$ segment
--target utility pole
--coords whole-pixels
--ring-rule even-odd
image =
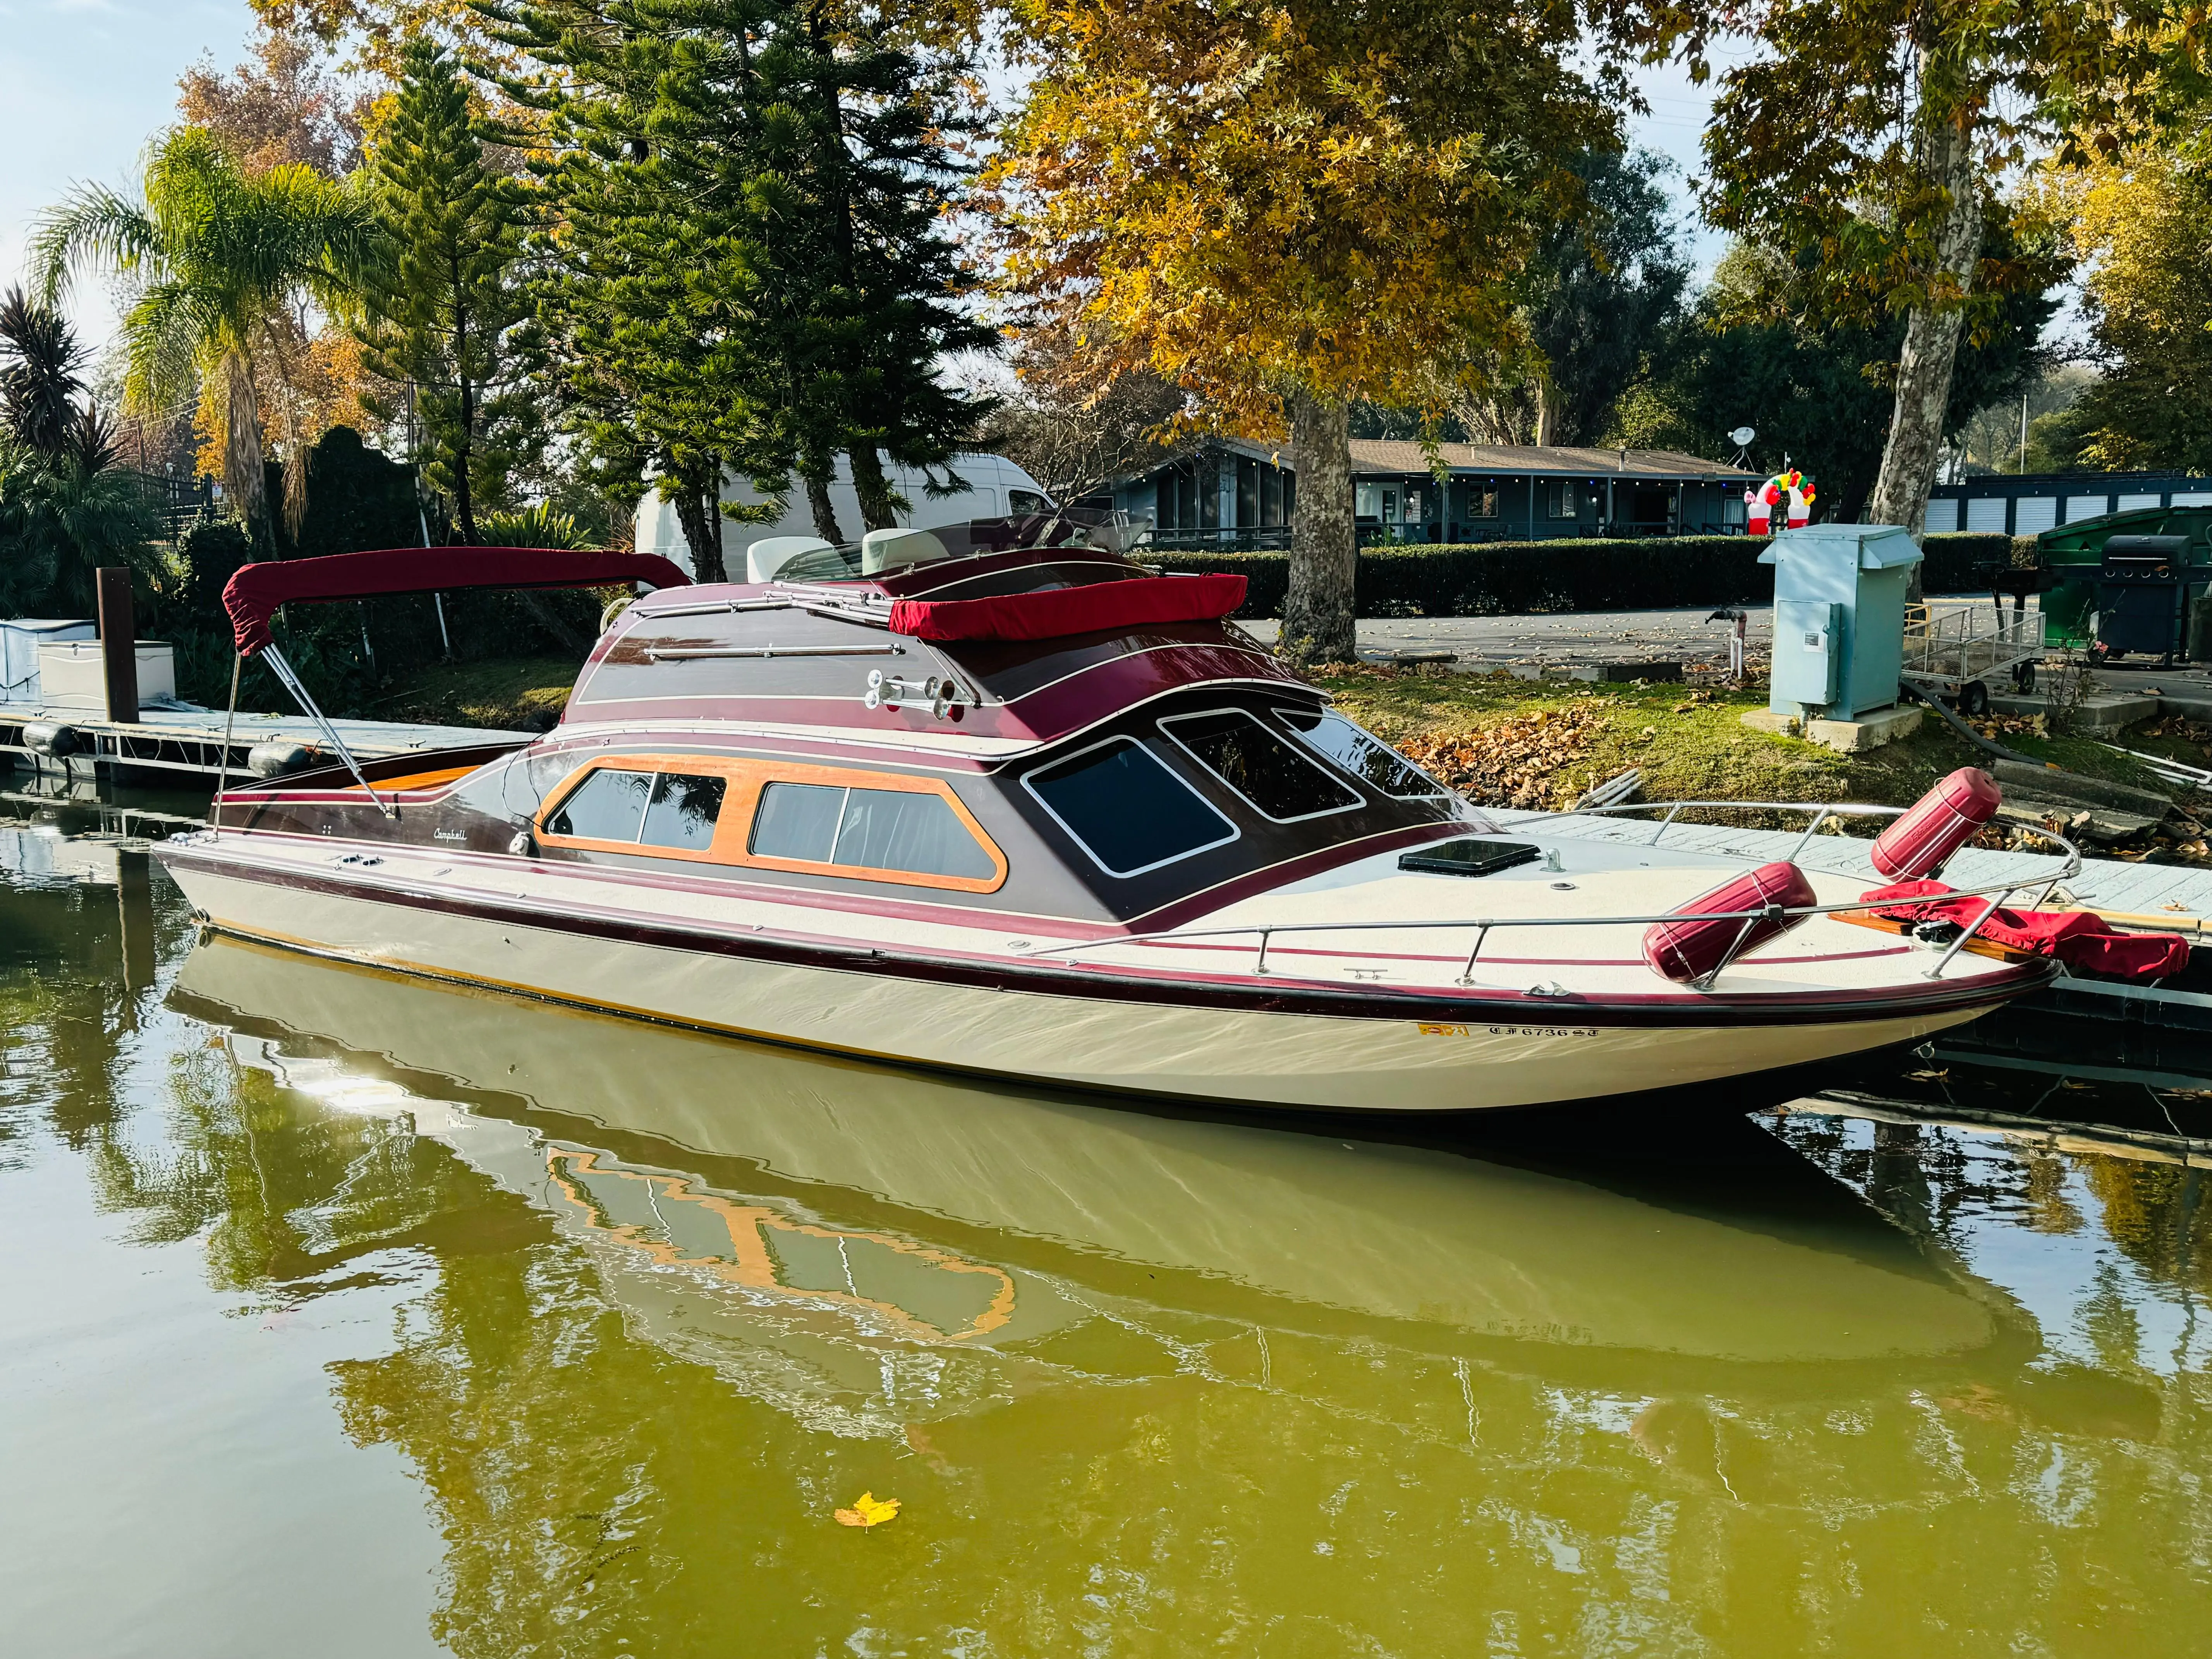
[[[2028,436],[2029,415],[2029,398],[2027,393],[2023,393],[2020,441],[2020,458],[2018,475],[2024,476],[2026,472],[2026,452]]]

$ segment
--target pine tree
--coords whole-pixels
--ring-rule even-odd
[[[643,466],[674,504],[702,577],[720,575],[720,478],[735,472],[772,497],[804,487],[821,534],[842,540],[828,499],[837,454],[850,453],[866,528],[890,525],[896,503],[880,461],[944,471],[986,406],[939,384],[933,371],[942,354],[995,343],[957,307],[957,262],[937,224],[960,179],[946,141],[957,129],[953,61],[930,64],[811,7],[763,0],[644,0],[600,8],[576,0],[484,0],[505,40],[544,68],[509,90],[545,114],[540,188],[549,270],[537,311],[574,425],[611,489]]]
[[[366,362],[380,377],[412,386],[424,483],[452,501],[453,520],[465,543],[477,542],[478,511],[504,500],[507,478],[533,446],[538,430],[511,337],[527,302],[519,280],[521,233],[515,190],[489,166],[471,111],[468,89],[452,58],[434,43],[422,40],[406,47],[397,108],[373,155],[373,189],[386,256],[364,289]]]

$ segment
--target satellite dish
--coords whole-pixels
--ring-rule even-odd
[[[1729,434],[1729,441],[1740,447],[1747,447],[1754,439],[1756,435],[1754,429],[1747,426],[1741,426]]]

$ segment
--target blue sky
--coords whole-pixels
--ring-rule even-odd
[[[226,70],[242,58],[252,31],[252,15],[242,0],[0,0],[0,283],[21,274],[27,234],[35,216],[80,181],[128,186],[146,139],[173,117],[179,75],[205,54]],[[1686,173],[1698,164],[1698,140],[1709,99],[1677,71],[1666,70],[1645,78],[1651,113],[1632,121],[1632,137],[1674,158]],[[103,343],[113,325],[109,294],[94,283],[81,286],[70,307],[88,341]],[[1707,270],[1721,248],[1709,232],[1694,239],[1698,265]]]
[[[147,138],[173,115],[179,75],[207,52],[226,67],[241,57],[252,20],[242,0],[0,0],[0,279],[13,280],[21,273],[26,236],[33,218],[79,180],[127,185]],[[93,285],[79,293],[71,308],[89,336],[102,337],[112,325],[107,295]]]

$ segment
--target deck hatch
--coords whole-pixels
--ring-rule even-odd
[[[1466,877],[1483,877],[1539,860],[1541,849],[1535,844],[1463,837],[1427,846],[1401,854],[1398,861],[1401,870]]]

